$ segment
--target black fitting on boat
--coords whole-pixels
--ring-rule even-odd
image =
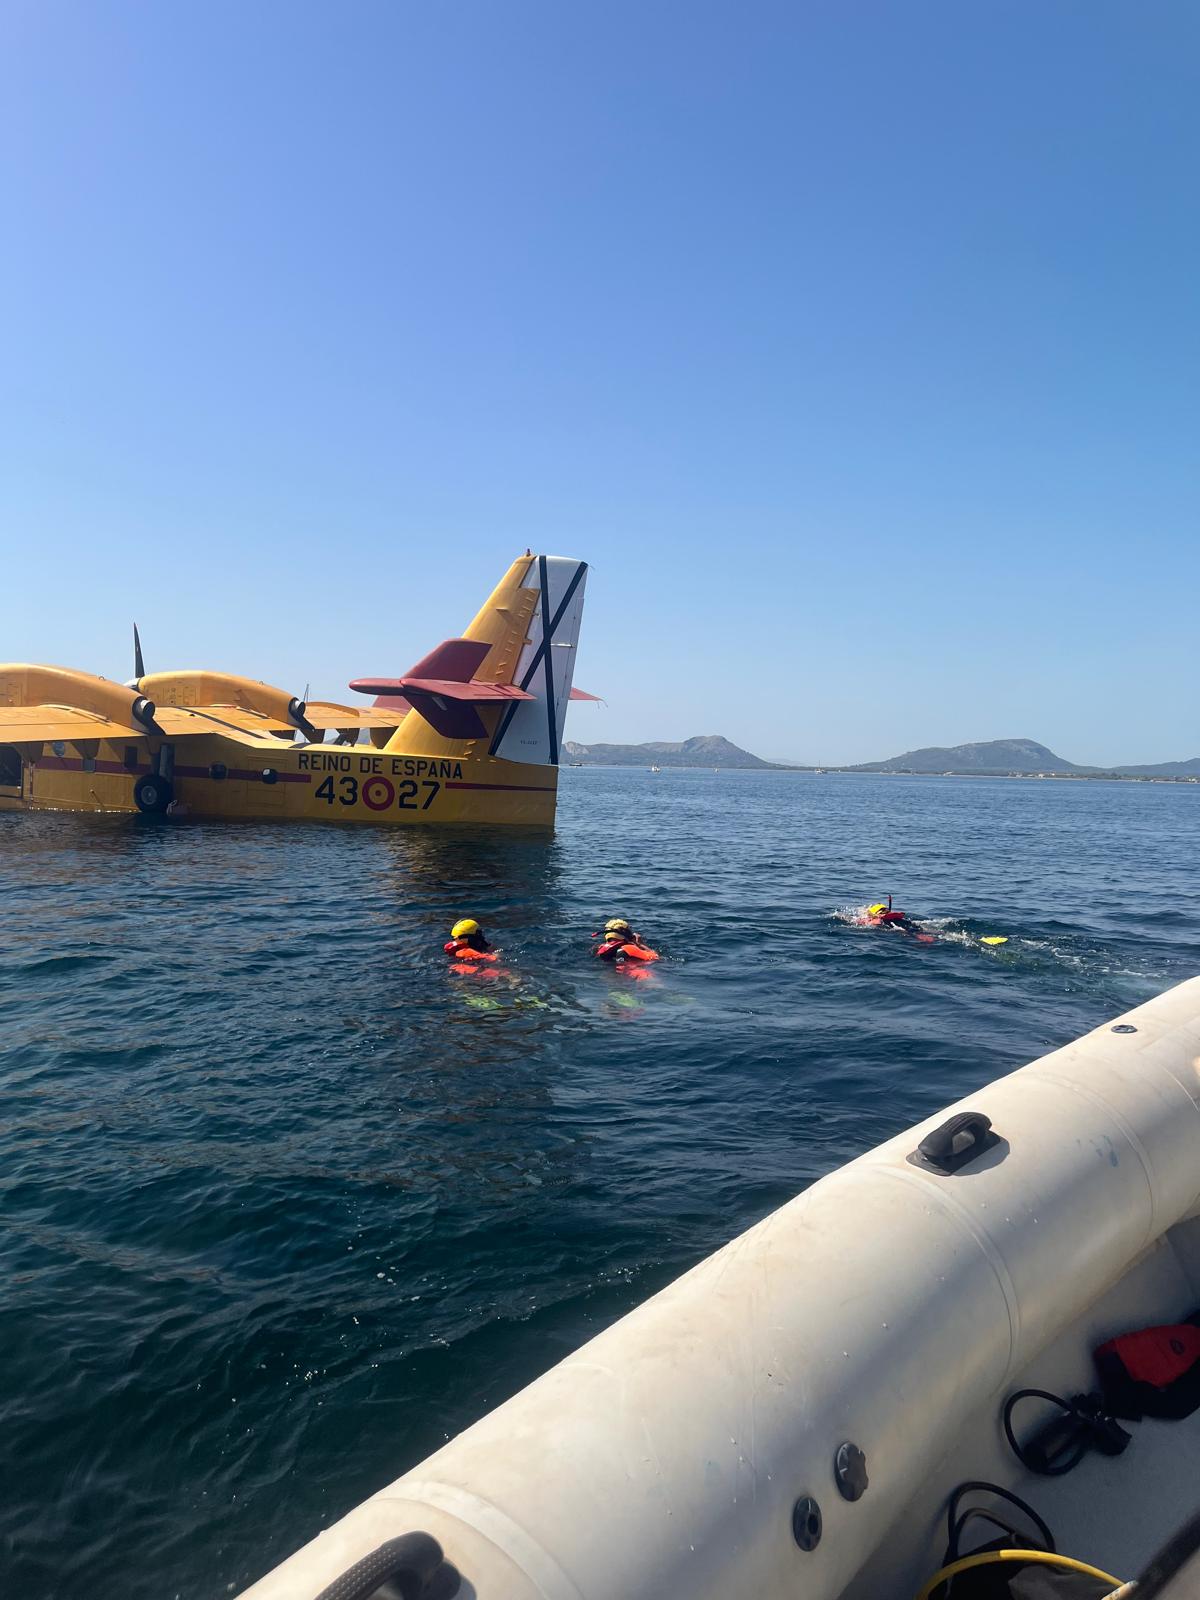
[[[846,1500],[853,1502],[861,1498],[869,1485],[865,1453],[852,1441],[845,1441],[839,1446],[835,1456],[834,1472],[838,1490]]]
[[[317,1596],[315,1600],[451,1600],[461,1586],[461,1574],[444,1560],[441,1546],[433,1537],[423,1532],[413,1532],[390,1540],[356,1563]]]
[[[814,1551],[821,1539],[823,1528],[823,1520],[818,1502],[811,1495],[797,1499],[792,1511],[792,1529],[795,1542],[802,1551],[809,1552]]]
[[[913,1166],[944,1176],[955,1173],[1001,1142],[999,1137],[992,1129],[990,1118],[980,1112],[968,1111],[956,1114],[926,1136],[906,1159]]]
[[[1014,1454],[1027,1471],[1044,1476],[1060,1476],[1074,1469],[1090,1449],[1109,1456],[1119,1455],[1128,1447],[1132,1437],[1105,1408],[1102,1397],[1097,1394],[1076,1394],[1068,1400],[1041,1389],[1021,1389],[1014,1392],[1005,1403],[1002,1414],[1003,1431]],[[1012,1414],[1017,1404],[1025,1398],[1039,1398],[1056,1407],[1058,1413],[1043,1424],[1026,1443],[1019,1443],[1012,1426]]]

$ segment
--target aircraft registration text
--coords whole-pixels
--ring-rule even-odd
[[[311,751],[298,754],[299,769],[327,774],[314,792],[314,797],[331,806],[353,807],[361,804],[376,812],[397,808],[404,810],[428,810],[439,792],[443,781],[462,781],[462,763],[454,760],[320,751]]]

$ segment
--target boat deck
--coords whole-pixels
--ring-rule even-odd
[[[1015,1460],[1002,1431],[998,1405],[989,1404],[978,1415],[942,1468],[914,1498],[904,1519],[846,1592],[845,1600],[908,1600],[940,1566],[946,1543],[945,1508],[952,1489],[966,1480],[984,1480],[1010,1489],[1037,1510],[1053,1532],[1058,1550],[1128,1581],[1200,1507],[1200,1411],[1180,1421],[1147,1420],[1123,1423],[1133,1440],[1119,1457],[1090,1452],[1072,1472],[1054,1478],[1030,1473]],[[1091,1351],[1111,1337],[1141,1328],[1181,1320],[1200,1307],[1200,1218],[1189,1219],[1170,1230],[1135,1266],[1007,1388],[1037,1387],[1062,1396],[1098,1389]],[[1038,1401],[1030,1399],[1013,1419],[1019,1437],[1026,1437],[1037,1425]],[[1025,1524],[1016,1509],[992,1501],[1017,1527]],[[981,1524],[977,1544],[995,1536],[996,1530]],[[1064,1264],[1064,1293],[1070,1293],[1069,1265]],[[968,1503],[987,1505],[983,1494]]]

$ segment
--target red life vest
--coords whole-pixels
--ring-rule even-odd
[[[659,953],[647,947],[631,943],[618,944],[614,941],[608,941],[596,948],[593,953],[596,957],[616,961],[625,958],[646,962],[652,962],[660,959]],[[607,953],[613,950],[615,945],[615,954]]]
[[[480,951],[458,941],[452,940],[444,944],[444,951],[453,957],[456,962],[495,963],[500,959],[497,951]]]
[[[1122,1335],[1100,1346],[1094,1353],[1106,1400],[1116,1416],[1136,1420],[1144,1416],[1179,1419],[1189,1415],[1200,1406],[1200,1328],[1194,1319],[1181,1324],[1151,1327]]]

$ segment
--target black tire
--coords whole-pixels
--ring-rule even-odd
[[[157,774],[145,774],[134,784],[133,797],[138,810],[145,814],[161,814],[165,812],[173,797],[173,786],[169,780]]]

